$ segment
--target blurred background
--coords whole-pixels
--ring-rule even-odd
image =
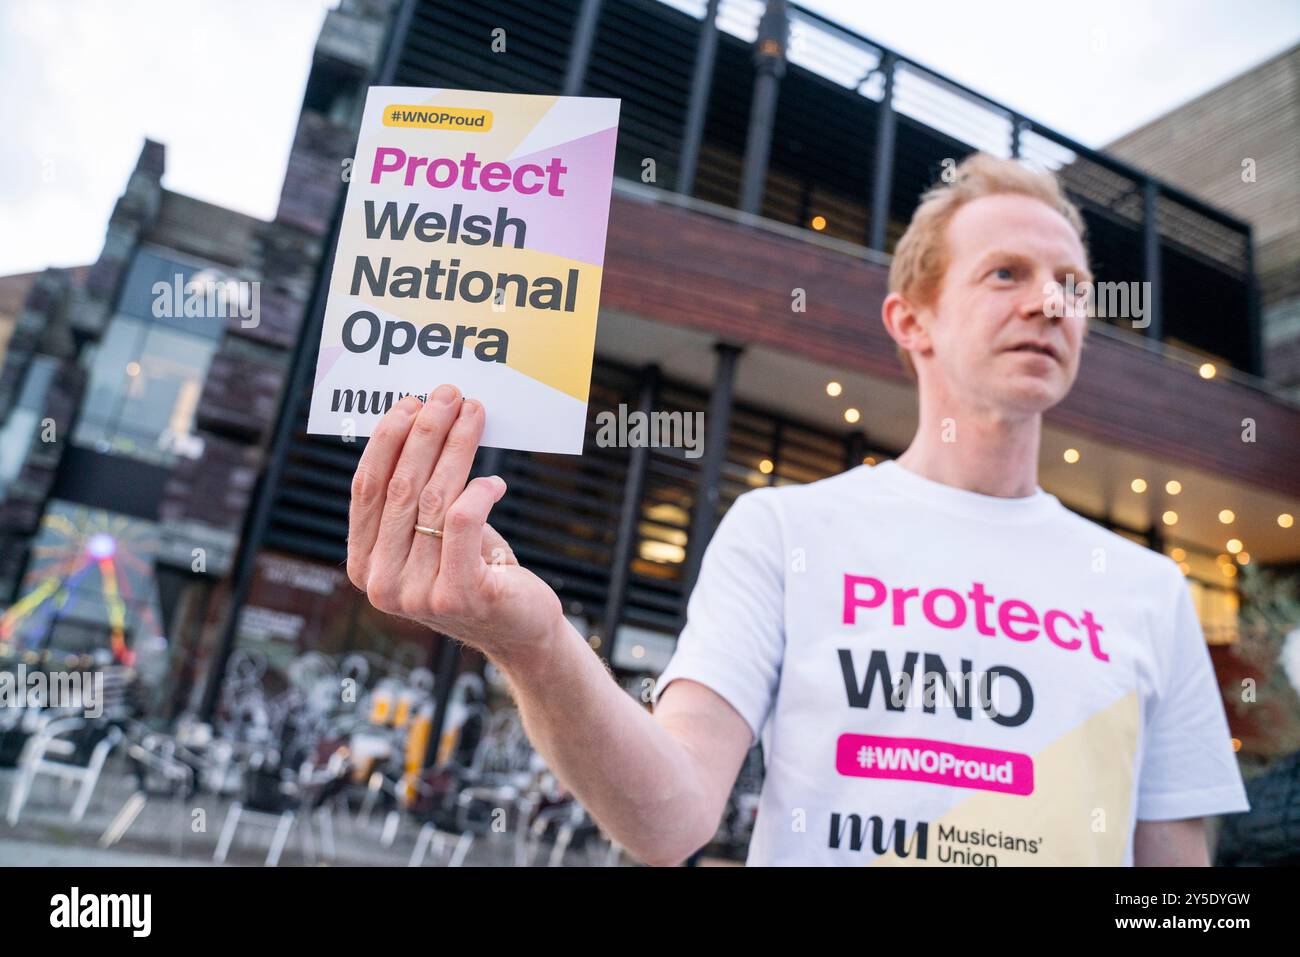
[[[351,474],[364,443],[304,434],[327,264],[367,86],[392,85],[621,97],[622,107],[586,451],[575,457],[481,449],[475,474],[502,474],[511,489],[492,517],[523,563],[553,584],[574,623],[639,701],[670,658],[705,545],[728,505],[749,488],[807,482],[896,456],[915,429],[916,396],[879,321],[890,255],[924,189],[975,149],[1053,170],[1084,214],[1096,278],[1150,291],[1144,318],[1095,318],[1075,392],[1046,417],[1039,481],[1071,509],[1174,560],[1188,577],[1254,807],[1216,830],[1218,864],[1300,862],[1300,289],[1300,9],[1289,3],[1105,3],[1050,12],[1035,4],[889,6],[750,0],[570,0],[458,4],[441,0],[268,3],[9,3],[0,8],[0,346],[0,672],[101,675],[106,709],[97,719],[38,696],[0,708],[0,863],[301,863],[561,865],[627,863],[533,754],[495,671],[452,640],[374,611],[343,571]],[[705,413],[705,451],[597,446],[595,416],[619,409]],[[257,322],[230,315],[158,315],[154,285],[256,289]],[[743,861],[764,769],[754,749],[703,864]]]

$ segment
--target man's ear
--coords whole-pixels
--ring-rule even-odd
[[[931,340],[926,324],[919,311],[901,292],[891,292],[882,303],[882,320],[887,332],[900,348],[909,353],[925,353],[931,349]]]

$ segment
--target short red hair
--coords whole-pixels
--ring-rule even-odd
[[[955,167],[952,180],[937,183],[925,192],[894,252],[889,273],[889,292],[899,292],[918,305],[931,306],[937,296],[948,263],[946,233],[948,223],[959,208],[975,199],[993,195],[1018,194],[1041,200],[1063,215],[1077,232],[1086,249],[1084,220],[1078,209],[1065,195],[1055,174],[1035,170],[1017,161],[978,152],[967,157]],[[910,355],[899,346],[900,359],[910,375],[916,375]]]

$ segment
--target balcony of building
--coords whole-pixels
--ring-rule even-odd
[[[847,28],[793,3],[735,0],[560,0],[543,6],[504,0],[463,8],[446,0],[418,0],[400,50],[396,83],[404,85],[619,97],[622,102],[615,174],[625,180],[759,215],[767,220],[885,254],[891,253],[923,191],[972,151],[1018,157],[1056,172],[1086,221],[1090,254],[1098,282],[1121,284],[1144,297],[1142,310],[1101,307],[1099,318],[1136,344],[1164,347],[1212,364],[1224,374],[1251,377],[1261,373],[1260,336],[1249,225],[1102,152],[1087,147]]]

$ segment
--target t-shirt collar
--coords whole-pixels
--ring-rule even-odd
[[[1033,494],[1022,497],[1004,497],[988,495],[952,486],[921,476],[891,459],[873,467],[864,465],[860,469],[870,469],[874,478],[900,494],[934,507],[973,518],[997,522],[1027,522],[1043,520],[1059,512],[1060,502],[1036,484]]]

